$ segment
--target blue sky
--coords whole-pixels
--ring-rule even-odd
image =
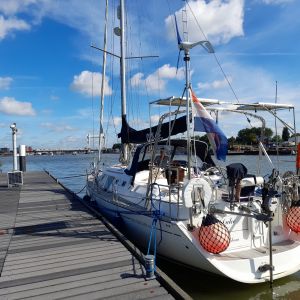
[[[103,48],[104,9],[105,0],[0,0],[0,147],[11,147],[11,132],[8,126],[15,121],[19,130],[18,143],[30,145],[36,148],[81,148],[87,146],[86,137],[88,133],[97,134],[102,61],[102,53],[91,48],[91,44]],[[275,82],[278,81],[278,102],[294,104],[299,115],[300,80],[299,76],[300,64],[300,9],[299,0],[190,0],[187,9],[189,40],[195,41],[204,39],[199,25],[216,50],[216,54],[240,102],[275,102]],[[159,55],[158,59],[128,60],[127,86],[128,90],[128,119],[135,128],[142,128],[148,125],[149,115],[153,122],[157,122],[160,109],[156,107],[149,109],[149,102],[161,97],[180,96],[184,88],[182,59],[176,73],[177,49],[172,15],[176,12],[180,30],[182,33],[181,11],[185,2],[181,0],[127,0],[128,43],[127,48],[128,56]],[[198,96],[229,101],[235,100],[213,56],[198,47],[191,50],[192,86]],[[104,126],[108,145],[117,142],[116,134],[120,129],[119,76],[118,61],[108,57],[106,80],[105,120]],[[248,126],[244,118],[225,114],[219,123],[227,136],[235,136],[239,130]],[[118,37],[112,38],[112,29],[116,24],[115,8],[118,0],[110,0],[108,51],[119,53]],[[274,128],[274,122],[266,116],[269,127]],[[260,126],[254,119],[252,126]],[[289,117],[284,112],[281,117]]]

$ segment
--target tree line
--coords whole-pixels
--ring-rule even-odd
[[[288,127],[284,127],[281,135],[274,135],[274,134],[271,128],[265,127],[263,134],[262,131],[262,127],[253,127],[251,128],[246,128],[239,131],[236,137],[231,136],[233,137],[228,138],[228,142],[231,147],[238,144],[243,145],[256,145],[261,141],[268,144],[273,143],[281,143],[289,140],[289,138],[295,136],[290,134]],[[208,139],[206,135],[202,136],[198,136],[195,138],[204,141],[208,143]]]
[[[230,147],[237,145],[257,145],[261,139],[263,143],[271,144],[269,143],[281,143],[289,140],[289,138],[295,136],[290,134],[288,127],[283,127],[282,134],[280,135],[274,135],[274,134],[271,128],[265,127],[263,134],[263,139],[262,136],[262,127],[253,127],[251,128],[246,128],[239,131],[236,137],[232,137],[228,138],[228,142]],[[201,140],[209,144],[209,141],[207,135],[201,136],[195,136],[195,140]],[[115,150],[122,148],[120,143],[117,143],[113,145],[112,149]],[[298,136],[299,134],[295,134]]]

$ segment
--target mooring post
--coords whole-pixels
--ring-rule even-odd
[[[145,259],[146,279],[147,280],[151,280],[156,278],[155,275],[155,259],[154,255],[148,255],[150,254],[146,255],[145,255],[144,259]]]
[[[24,145],[20,145],[19,148],[19,167],[20,171],[26,172],[26,146]]]

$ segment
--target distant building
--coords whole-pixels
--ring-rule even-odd
[[[33,148],[30,146],[26,146],[26,152],[28,153],[32,153],[33,152]]]
[[[10,153],[10,149],[6,147],[2,148],[0,148],[0,154],[9,154]]]
[[[300,143],[300,135],[297,134],[296,137],[292,137],[289,138],[288,142],[292,144],[293,145],[295,145],[295,138],[296,138],[296,144]]]

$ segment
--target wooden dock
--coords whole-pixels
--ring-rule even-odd
[[[88,208],[47,174],[43,172],[24,173],[24,185],[20,187],[7,188],[6,175],[0,173],[0,299],[92,299],[185,299],[190,297],[162,272],[158,268],[157,279],[145,281],[145,270],[141,262],[141,254],[135,247],[110,224],[101,222]]]

